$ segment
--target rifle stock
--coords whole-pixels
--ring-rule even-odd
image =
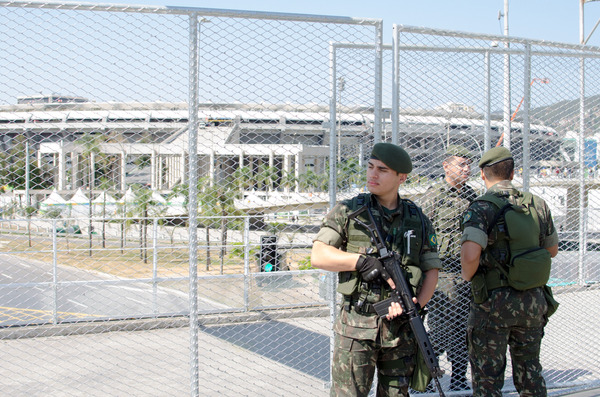
[[[443,375],[444,371],[440,368],[438,359],[434,351],[423,323],[422,319],[419,315],[417,306],[413,301],[413,291],[406,278],[406,273],[401,265],[400,259],[398,254],[388,250],[380,231],[369,207],[365,206],[350,214],[349,218],[354,219],[356,223],[367,229],[371,234],[372,241],[375,245],[379,255],[379,259],[395,284],[395,288],[392,289],[392,297],[373,305],[379,316],[384,316],[388,314],[390,305],[394,301],[399,302],[403,311],[409,318],[409,323],[414,334],[420,351],[425,360],[428,369],[435,383],[440,396],[445,396],[438,381]],[[366,210],[367,211],[370,223],[368,225],[357,217]]]

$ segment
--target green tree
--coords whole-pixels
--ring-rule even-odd
[[[299,179],[295,176],[295,172],[293,171],[283,171],[282,174],[280,184],[284,189],[286,191],[295,190],[296,183],[298,183]]]
[[[0,153],[0,186],[7,185],[14,189],[26,190],[26,184],[27,156],[29,156],[29,188],[36,189],[48,189],[52,187],[52,177],[49,171],[38,167],[33,155],[33,151],[30,146],[27,154],[27,147],[26,143],[27,139],[24,135],[17,135],[14,140],[14,145],[8,153],[4,152]]]
[[[253,186],[254,182],[251,169],[247,166],[242,166],[244,167],[237,168],[234,172],[232,176],[233,179],[239,188],[241,192],[248,189]]]
[[[131,222],[136,219],[139,223],[140,257],[147,264],[147,249],[148,245],[147,238],[147,229],[149,212],[151,208],[155,207],[158,203],[152,199],[152,190],[137,184],[131,185],[136,198],[130,207],[129,205],[128,218],[131,217]]]
[[[364,167],[360,166],[358,158],[350,158],[348,159],[344,159],[338,164],[337,171],[337,188],[340,190],[348,190],[357,187],[363,187],[366,183],[366,175]]]
[[[106,248],[106,192],[111,189],[114,189],[115,184],[114,180],[110,180],[106,178],[101,178],[99,183],[98,188],[104,192],[103,196],[104,200],[102,203],[102,230],[101,234],[102,242],[102,248]]]
[[[224,260],[226,255],[227,237],[227,230],[235,225],[235,221],[229,217],[242,214],[235,208],[234,201],[237,198],[241,198],[241,194],[235,189],[235,185],[231,178],[227,178],[212,185],[206,183],[200,191],[199,203],[200,207],[200,213],[205,216],[208,224],[206,228],[220,226],[221,234],[221,247],[219,256],[220,260],[220,273],[223,273]],[[207,252],[207,260],[210,256]],[[207,231],[207,242],[209,241]],[[209,265],[207,261],[207,271]]]
[[[274,185],[278,178],[278,170],[276,167],[272,167],[264,163],[259,166],[259,168],[255,178],[260,189],[267,191],[265,192],[270,192],[274,190]]]
[[[220,228],[221,232],[220,267],[220,272],[223,273],[224,259],[226,254],[227,238],[227,233],[228,229],[238,226],[235,219],[231,219],[231,217],[241,215],[241,212],[235,208],[234,201],[237,198],[241,198],[241,193],[239,189],[239,185],[236,185],[234,176],[211,184],[208,177],[200,178],[198,182],[198,197],[197,195],[199,220],[206,230],[206,242],[207,246],[206,259],[206,271],[210,270],[211,262],[211,253],[210,230]],[[189,186],[185,184],[174,187],[174,194],[182,194],[185,198],[185,202],[189,204]]]
[[[313,192],[319,192],[326,191],[328,187],[328,173],[318,174],[313,171],[309,169],[305,173],[300,175],[299,182],[300,188],[302,191]]]

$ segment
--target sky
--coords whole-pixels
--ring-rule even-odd
[[[371,18],[382,19],[384,23],[384,42],[391,43],[391,33],[393,24],[398,24],[475,33],[504,35],[504,19],[498,20],[499,12],[504,13],[504,0],[360,0],[179,0],[118,0],[116,1],[90,1],[96,3],[176,6],[306,14]],[[509,0],[508,16],[509,36],[575,44],[580,43],[580,0]],[[586,39],[600,18],[600,0],[587,1],[584,7],[584,30]],[[600,26],[589,40],[587,45],[600,46]]]

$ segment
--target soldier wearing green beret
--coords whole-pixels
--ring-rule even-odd
[[[415,368],[418,347],[406,315],[402,317],[402,308],[396,301],[390,306],[388,315],[380,318],[375,312],[373,304],[390,297],[394,282],[385,274],[369,232],[347,215],[367,205],[373,214],[390,250],[400,254],[404,263],[412,269],[411,274],[425,277],[414,277],[416,297],[415,302],[423,307],[432,296],[437,282],[438,269],[442,267],[437,252],[435,232],[429,220],[413,202],[400,197],[398,191],[400,185],[405,182],[412,169],[412,163],[406,151],[397,145],[386,143],[377,143],[373,148],[366,173],[369,192],[338,203],[326,216],[313,244],[311,262],[314,267],[338,273],[339,279],[338,290],[343,296],[334,328],[336,334],[334,351],[332,359],[332,396],[368,396],[377,370],[377,394],[389,396],[408,396],[409,383]]]
[[[511,183],[514,176],[514,160],[510,151],[503,147],[495,147],[484,154],[479,162],[482,177],[488,192],[475,200],[465,214],[462,222],[461,255],[462,277],[472,283],[473,300],[471,304],[467,332],[472,378],[473,396],[501,396],[506,362],[506,351],[509,346],[512,361],[513,381],[520,396],[546,396],[547,392],[540,362],[540,350],[545,325],[550,314],[547,281],[550,271],[551,258],[558,254],[558,239],[550,211],[544,200],[537,196],[517,190]],[[525,255],[534,255],[525,262],[516,262],[517,256],[525,259]],[[531,269],[546,269],[548,274],[541,271]],[[513,255],[522,250],[523,254]]]
[[[423,211],[431,220],[435,228],[438,241],[438,251],[444,268],[440,272],[437,288],[428,306],[428,323],[432,345],[438,356],[446,352],[452,367],[450,390],[464,390],[470,388],[466,376],[469,361],[466,337],[470,298],[470,284],[461,278],[460,254],[461,222],[463,214],[478,194],[467,183],[471,175],[472,154],[464,147],[459,145],[449,145],[445,153],[443,162],[444,178],[427,189],[423,202]]]

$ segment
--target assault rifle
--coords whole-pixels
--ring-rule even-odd
[[[354,219],[357,224],[367,229],[371,234],[372,241],[375,245],[379,255],[378,260],[382,263],[385,270],[390,276],[396,286],[392,291],[392,297],[378,303],[373,306],[379,316],[384,316],[388,314],[389,307],[393,301],[400,303],[404,313],[408,316],[410,325],[428,369],[435,383],[440,396],[444,397],[439,380],[443,375],[443,371],[439,365],[438,359],[433,349],[422,320],[419,315],[417,306],[413,301],[413,291],[406,278],[406,271],[402,268],[398,254],[388,250],[378,226],[369,207],[365,206],[348,215],[350,219]],[[357,217],[366,210],[369,217],[370,222],[368,225]],[[409,247],[411,237],[415,236],[411,233],[407,232],[405,236],[408,241],[407,247]]]

